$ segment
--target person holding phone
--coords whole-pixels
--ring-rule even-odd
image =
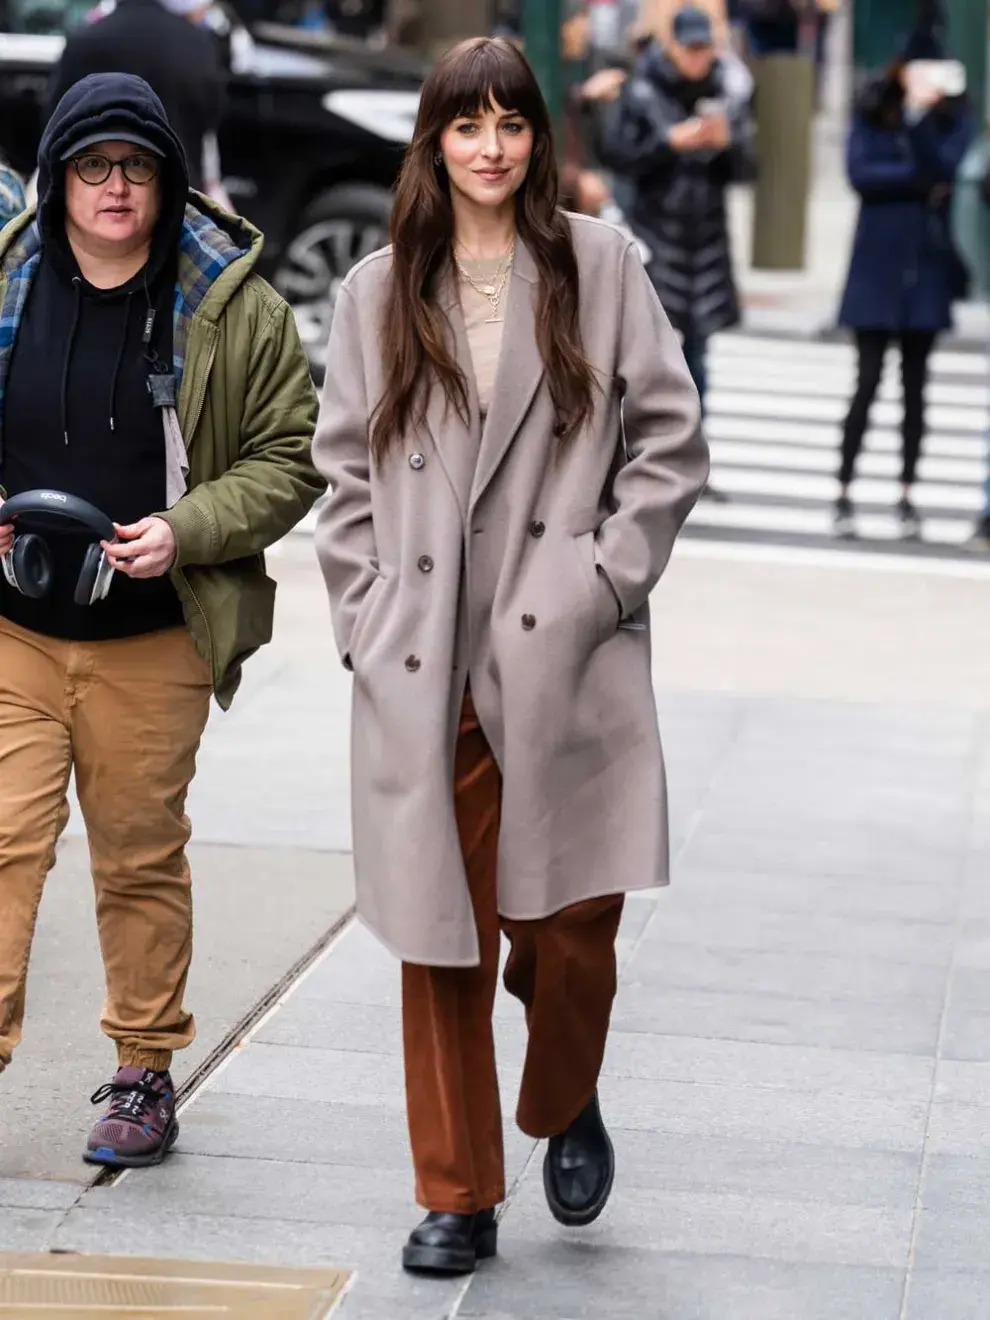
[[[633,228],[650,248],[649,272],[670,321],[681,334],[684,354],[704,407],[707,385],[707,346],[710,336],[737,323],[740,316],[734,277],[725,199],[728,184],[751,177],[756,167],[747,97],[739,95],[716,48],[712,17],[701,8],[686,7],[675,15],[667,43],[652,40],[643,48],[633,72],[614,101],[602,109],[600,155],[606,165],[632,181],[635,199],[630,217]]]
[[[838,320],[855,334],[859,377],[843,429],[834,522],[836,535],[851,536],[855,529],[850,487],[889,346],[896,341],[900,348],[904,407],[898,515],[904,537],[917,537],[921,524],[912,496],[924,435],[924,399],[930,356],[940,333],[951,326],[953,302],[965,296],[969,274],[953,243],[950,218],[954,179],[973,136],[973,122],[964,95],[945,94],[959,91],[959,70],[949,62],[939,63],[942,47],[932,24],[921,24],[882,77],[866,88],[857,109],[847,143],[847,175],[862,200],[848,275]]]

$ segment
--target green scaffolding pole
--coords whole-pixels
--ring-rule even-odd
[[[563,112],[565,83],[561,52],[562,0],[524,0],[522,28],[525,52],[535,71],[548,106],[555,128],[559,134]]]

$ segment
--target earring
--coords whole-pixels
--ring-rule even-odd
[[[435,163],[437,167],[441,167],[443,164],[443,157],[442,152],[438,150],[435,155]]]

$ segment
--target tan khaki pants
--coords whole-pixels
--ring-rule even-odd
[[[194,1021],[182,1005],[192,946],[191,878],[184,851],[191,832],[184,805],[209,709],[211,687],[208,669],[184,628],[121,640],[79,644],[45,637],[0,620],[0,1071],[21,1037],[28,959],[45,878],[54,863],[56,842],[68,819],[66,791],[72,769],[88,835],[107,992],[101,1027],[116,1042],[120,1064],[166,1069],[174,1051],[194,1039]]]

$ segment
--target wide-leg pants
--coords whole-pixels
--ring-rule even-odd
[[[504,975],[505,987],[525,1005],[529,1036],[517,1112],[518,1127],[535,1139],[562,1133],[592,1098],[598,1084],[616,986],[615,943],[623,905],[623,894],[582,902],[539,921],[501,919],[497,908],[497,854],[501,801],[501,775],[468,695],[464,702],[455,759],[455,811],[480,943],[480,965],[472,968],[445,968],[403,963],[402,992],[407,1106],[418,1202],[428,1210],[467,1214],[497,1205],[505,1196],[502,1125],[492,1023],[502,930],[511,945]]]

